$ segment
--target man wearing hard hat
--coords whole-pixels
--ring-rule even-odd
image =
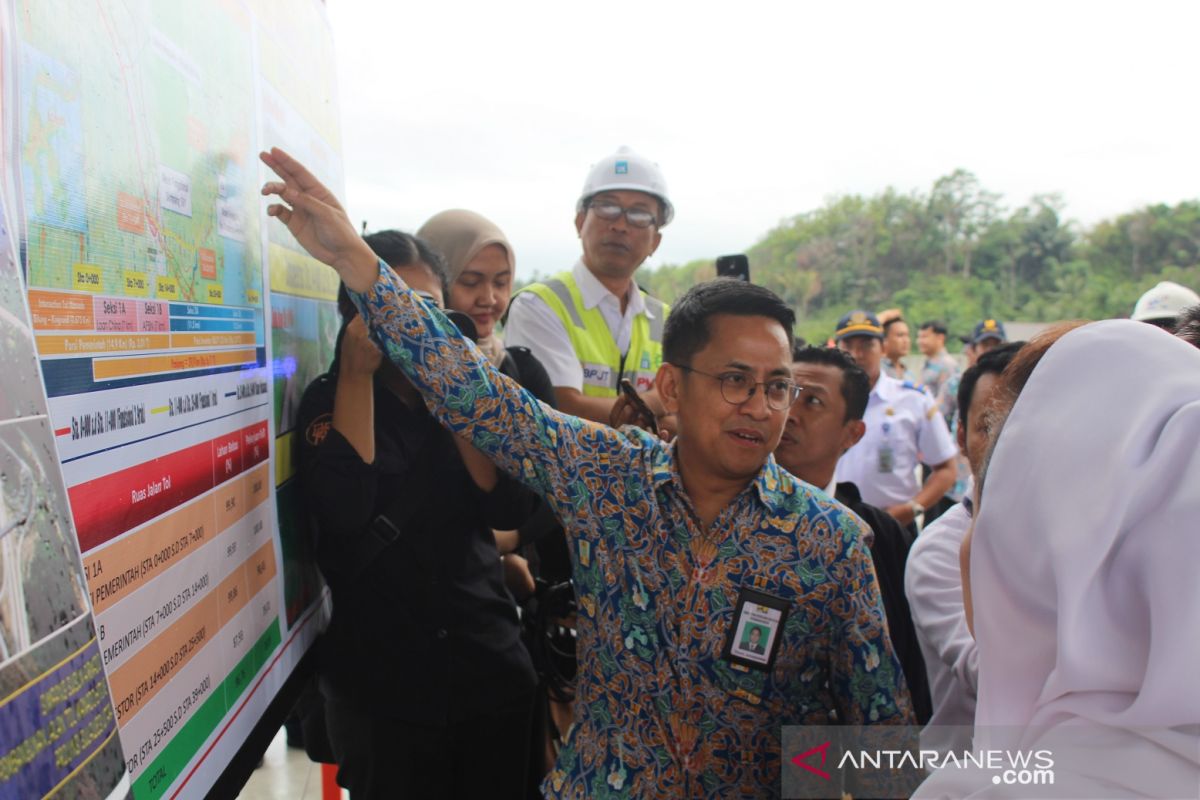
[[[568,413],[607,424],[620,393],[619,382],[626,378],[632,383],[658,418],[666,414],[654,388],[654,379],[662,360],[662,330],[669,307],[639,289],[633,275],[661,242],[661,229],[672,220],[674,212],[659,165],[624,146],[591,167],[576,207],[575,225],[584,253],[571,270],[524,288],[513,297],[504,333],[507,345],[527,347],[545,367],[555,388],[558,409]]]
[[[1171,332],[1175,331],[1176,319],[1181,312],[1188,307],[1200,304],[1200,295],[1185,286],[1169,281],[1162,281],[1142,295],[1136,304],[1130,319],[1155,325]]]

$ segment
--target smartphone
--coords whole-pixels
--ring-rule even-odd
[[[656,428],[656,417],[654,413],[640,396],[631,382],[627,379],[621,379],[619,385],[622,392],[627,398],[640,416],[642,416],[649,425]]]
[[[716,261],[716,271],[718,277],[727,277],[750,282],[748,257],[743,254],[719,256]]]

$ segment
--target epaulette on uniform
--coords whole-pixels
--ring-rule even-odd
[[[919,385],[910,380],[906,380],[902,382],[902,388],[916,391],[922,394],[928,394],[923,385]]]

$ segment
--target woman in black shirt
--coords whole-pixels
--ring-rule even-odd
[[[300,408],[300,477],[314,526],[318,562],[332,590],[334,611],[322,643],[320,671],[330,742],[339,764],[338,781],[356,797],[521,797],[524,790],[535,674],[520,635],[517,613],[504,583],[492,528],[518,528],[537,509],[537,497],[501,473],[472,446],[438,426],[405,378],[381,356],[352,307],[342,306],[345,322],[331,370],[308,386]],[[366,237],[373,249],[415,289],[440,307],[444,273],[439,256],[410,235],[388,231]]]

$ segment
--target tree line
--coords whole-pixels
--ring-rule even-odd
[[[1200,200],[1147,206],[1084,229],[1063,219],[1064,200],[1057,194],[1039,195],[1010,211],[967,170],[960,169],[937,180],[929,192],[900,193],[891,188],[873,196],[849,195],[832,198],[819,208],[784,220],[747,250],[753,280],[781,295],[798,313],[797,333],[812,341],[823,341],[832,331],[838,317],[852,308],[901,308],[909,321],[942,320],[956,333],[966,334],[979,319],[1047,321],[1128,316],[1140,294],[1161,280],[1172,280],[1194,288],[1200,287]],[[639,284],[669,303],[697,282],[715,277],[714,257],[638,273]]]

